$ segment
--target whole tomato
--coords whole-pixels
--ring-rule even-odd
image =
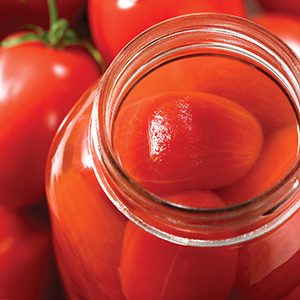
[[[50,48],[41,41],[23,43],[17,46],[7,47],[0,49],[0,84],[1,88],[0,97],[0,160],[1,164],[0,179],[0,203],[13,208],[27,205],[35,201],[44,194],[44,173],[47,154],[53,137],[59,125],[67,113],[85,90],[101,75],[100,69],[92,57],[81,47],[70,47],[63,49]]]
[[[294,52],[300,57],[300,18],[288,14],[273,12],[264,12],[266,13],[261,13],[253,16],[251,20],[271,31],[289,45]]]
[[[6,46],[0,48],[0,158],[1,167],[0,176],[0,204],[13,208],[23,207],[37,201],[44,193],[44,177],[47,154],[53,137],[64,117],[87,88],[98,79],[102,72],[101,68],[92,55],[82,45],[76,45],[82,41],[75,38],[74,32],[67,29],[64,21],[56,20],[52,25],[49,32],[33,32],[16,34],[4,40]],[[65,32],[67,36],[61,36],[60,32]],[[58,31],[52,30],[54,24]]]
[[[132,100],[128,96],[128,104],[124,104],[119,113],[115,123],[114,136],[114,143],[115,151],[122,165],[135,180],[152,192],[161,195],[195,189],[204,191],[223,187],[232,184],[242,177],[249,171],[259,155],[263,142],[263,135],[261,127],[257,120],[245,108],[226,98],[218,97],[213,94],[187,91],[175,91],[144,99]],[[185,114],[188,115],[188,121],[181,116]]]
[[[50,28],[49,27],[49,15],[48,11],[47,0],[0,0],[0,40],[6,36],[14,31],[19,30],[20,26],[28,23],[37,25],[41,26],[46,29]],[[61,18],[66,18],[74,27],[82,15],[84,11],[86,3],[86,0],[57,0],[57,6],[59,14]]]
[[[286,13],[298,16],[300,16],[300,1],[296,0],[258,0],[258,3],[267,11],[274,11]]]
[[[108,65],[120,50],[133,38],[147,28],[161,21],[184,14],[206,12],[215,12],[226,13],[244,17],[245,15],[245,10],[243,5],[243,1],[239,0],[184,0],[186,1],[179,0],[173,1],[167,0],[163,1],[159,0],[92,0],[88,0],[88,13],[90,29],[97,48],[101,53],[105,63]]]
[[[0,299],[29,300],[37,299],[42,287],[46,275],[50,246],[50,237],[49,232],[30,223],[28,221],[21,212],[12,212],[0,206],[0,268]]]

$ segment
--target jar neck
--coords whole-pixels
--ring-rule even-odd
[[[94,163],[94,170],[100,185],[114,205],[129,219],[153,234],[180,244],[202,246],[218,246],[235,244],[252,239],[272,230],[290,217],[300,206],[298,199],[299,187],[298,175],[299,171],[299,157],[283,178],[263,193],[240,203],[219,208],[198,208],[175,204],[156,196],[139,185],[121,166],[113,149],[113,129],[115,118],[120,106],[126,97],[145,76],[167,62],[189,56],[212,54],[216,56],[232,57],[246,62],[260,69],[278,82],[290,100],[298,120],[299,112],[299,74],[297,58],[287,46],[270,33],[250,22],[231,16],[216,14],[196,14],[172,19],[154,26],[133,40],[115,59],[102,78],[94,102],[90,123],[89,140],[90,148]]]

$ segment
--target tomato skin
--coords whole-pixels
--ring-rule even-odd
[[[206,93],[178,92],[166,93],[145,99],[138,99],[134,102],[124,106],[121,110],[115,124],[114,141],[115,150],[122,165],[133,178],[152,192],[157,194],[177,192],[192,189],[204,190],[222,187],[237,181],[250,169],[258,156],[263,142],[263,135],[260,125],[254,117],[244,108],[229,100]]]
[[[253,21],[271,31],[289,45],[294,52],[300,57],[300,13],[299,18],[291,15],[278,12],[266,12],[262,13],[256,15],[252,17],[252,21]]]
[[[94,60],[83,48],[75,47],[66,48],[61,50],[47,47],[41,42],[29,42],[17,46],[0,49],[0,84],[1,88],[0,99],[0,160],[1,164],[0,181],[0,204],[13,208],[23,207],[34,202],[44,194],[44,177],[47,154],[53,137],[59,125],[69,110],[82,94],[101,74],[100,68]]]
[[[211,57],[207,56],[202,58],[197,58],[183,59],[167,65],[151,73],[134,88],[132,98],[143,98],[166,91],[199,91],[216,95],[229,99],[243,106],[255,116],[261,125],[265,132],[270,132],[290,125],[294,125],[296,120],[295,116],[291,110],[284,94],[278,86],[264,74],[249,66],[233,60],[220,57]],[[253,106],[253,99],[259,103],[265,103],[261,106]],[[265,110],[270,111],[269,115],[274,117],[266,118]],[[165,80],[165,78],[170,78],[170,80]],[[242,86],[244,88],[236,88]]]
[[[90,0],[88,3],[88,11],[89,23],[93,39],[107,66],[121,49],[133,38],[144,30],[158,22],[181,15],[190,13],[211,12],[220,12],[245,17],[245,10],[241,0],[219,1],[221,0],[189,0],[183,1],[179,0],[175,1],[147,0],[131,0],[127,1],[113,0],[109,1],[105,0]]]
[[[44,229],[36,227],[25,219],[21,212],[12,212],[0,206],[0,218],[1,222],[0,233],[0,299],[29,300],[36,299],[41,289],[46,270],[50,246],[50,233]]]
[[[30,24],[39,25],[46,29],[50,28],[49,27],[49,15],[47,1],[33,0],[28,0],[24,1],[16,0],[0,0],[0,40],[9,34],[20,29],[20,26]],[[69,21],[72,26],[75,26],[78,22],[82,15],[84,11],[86,0],[56,0],[59,17],[65,18]]]
[[[223,200],[227,204],[235,204],[253,197],[263,192],[275,184],[287,171],[291,167],[297,156],[298,135],[296,126],[289,126],[276,131],[269,136],[265,141],[262,149],[260,158],[256,162],[252,169],[239,181],[231,186],[215,191]],[[275,148],[277,152],[273,152]]]

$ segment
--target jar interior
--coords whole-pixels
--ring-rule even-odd
[[[169,202],[179,205],[198,208],[212,208],[240,204],[267,192],[284,179],[294,164],[298,154],[298,120],[294,105],[289,93],[265,65],[254,64],[251,60],[217,50],[211,51],[196,51],[192,47],[189,52],[169,53],[167,59],[156,58],[159,63],[140,73],[130,86],[120,102],[114,118],[112,142],[117,159],[126,173],[146,189]]]
[[[182,244],[195,244],[203,246],[235,244],[260,236],[281,224],[299,208],[297,194],[299,190],[298,172],[299,168],[299,72],[296,66],[298,61],[286,46],[268,32],[247,21],[228,16],[199,14],[166,21],[151,28],[132,41],[117,57],[104,75],[94,105],[91,131],[96,143],[94,147],[98,160],[105,165],[109,186],[104,186],[111,200],[126,217],[146,230],[162,238]],[[217,231],[221,236],[214,236]]]

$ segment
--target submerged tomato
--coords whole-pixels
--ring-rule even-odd
[[[133,178],[152,192],[160,194],[195,189],[204,190],[218,188],[234,183],[248,171],[256,160],[262,147],[263,137],[260,125],[254,116],[241,106],[227,99],[206,93],[186,92],[172,92],[158,95],[152,98],[137,100],[123,107],[116,121],[114,135],[114,144],[116,152],[123,167]]]
[[[127,300],[176,299],[198,300],[201,294],[201,300],[224,300],[228,295],[232,287],[236,274],[237,250],[224,247],[209,248],[203,247],[190,247],[179,245],[166,241],[146,232],[134,224],[129,222],[126,229],[125,234],[120,267],[120,272],[122,288],[124,295]]]
[[[221,189],[216,192],[226,204],[235,204],[253,197],[267,190],[277,183],[286,173],[293,164],[296,159],[298,151],[298,128],[295,126],[289,126],[282,129],[278,130],[271,134],[266,138],[259,157],[251,170],[240,180],[231,186]]]
[[[50,28],[49,27],[49,15],[48,8],[46,0],[28,0],[24,1],[20,0],[0,0],[0,40],[9,34],[20,29],[20,27],[28,24],[32,24],[41,26],[46,29]],[[71,25],[75,25],[83,15],[86,2],[86,0],[56,0],[58,11],[60,17],[68,19]]]
[[[0,206],[0,267],[0,299],[29,300],[36,299],[41,289],[45,274],[48,256],[50,248],[50,236],[47,230],[35,227],[27,221],[21,213],[17,212],[11,212]]]
[[[245,12],[242,0],[229,0],[225,1],[221,0],[179,0],[175,1],[147,0],[90,0],[88,3],[88,10],[89,22],[93,38],[107,66],[120,50],[132,39],[137,35],[152,25],[170,18],[189,13],[214,12],[225,13],[245,17]]]
[[[68,47],[64,49],[51,48],[40,42],[27,42],[17,46],[5,47],[0,49],[0,128],[0,160],[1,164],[0,179],[0,203],[13,208],[27,205],[35,201],[44,194],[44,178],[46,158],[52,139],[60,123],[73,105],[78,100],[82,94],[101,74],[100,68],[93,58],[83,47]]]
[[[162,93],[166,91],[194,91],[217,95],[231,100],[242,106],[254,115],[261,125],[264,132],[270,132],[290,125],[294,125],[298,122],[286,96],[278,84],[274,81],[261,70],[241,61],[219,56],[199,55],[201,56],[188,57],[170,62],[150,73],[134,87],[130,94],[130,98],[147,98],[151,95]],[[254,103],[260,103],[260,105],[254,105]]]

